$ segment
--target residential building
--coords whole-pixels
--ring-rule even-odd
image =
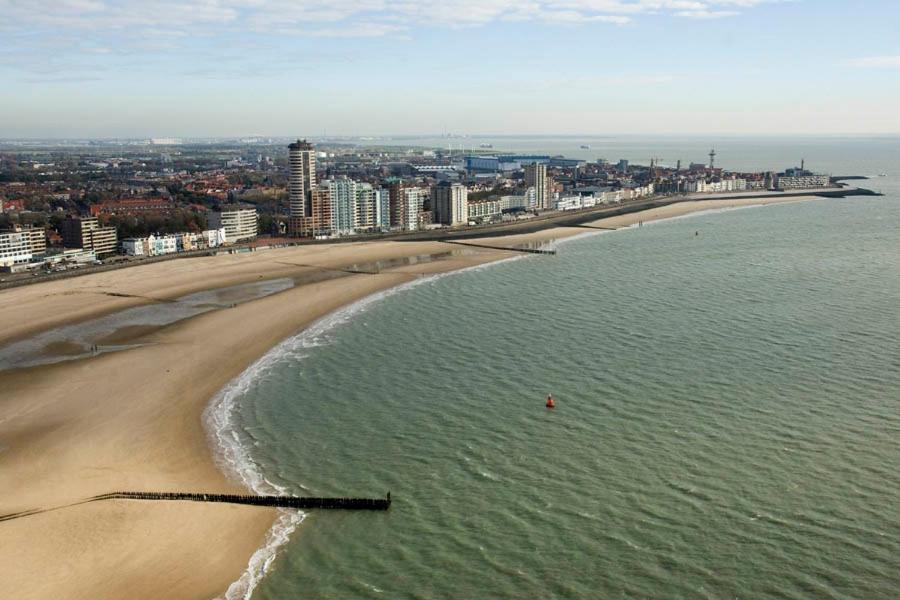
[[[233,243],[254,238],[258,235],[258,217],[255,207],[242,205],[225,205],[218,211],[207,211],[209,229],[224,229],[226,242]]]
[[[323,181],[321,187],[329,187],[331,207],[331,222],[329,228],[333,234],[342,235],[352,234],[357,226],[358,183],[348,178],[341,178]]]
[[[96,217],[77,217],[69,215],[62,223],[61,230],[64,247],[69,248],[80,248],[86,250],[92,250],[98,256],[115,254],[118,246],[117,232],[115,227],[101,227]]]
[[[434,187],[432,191],[432,210],[434,223],[454,226],[467,223],[468,217],[468,191],[465,185],[444,183]]]
[[[333,205],[331,194],[331,185],[323,185],[315,188],[311,193],[310,215],[303,217],[292,217],[292,221],[296,222],[294,234],[303,237],[313,237],[318,238],[331,236],[334,232]]]
[[[214,248],[225,244],[226,234],[224,228],[207,230],[197,233],[191,232],[177,233],[170,236],[159,236],[153,235],[143,238],[127,238],[122,240],[121,245],[122,253],[129,256],[154,256],[176,252],[181,252],[209,248]]]
[[[126,238],[121,241],[121,250],[124,255],[131,256],[149,256],[149,249],[147,243],[147,238]]]
[[[358,183],[356,194],[356,221],[355,230],[360,231],[380,231],[389,229],[389,194],[387,190],[376,189],[369,183]]]
[[[389,211],[388,220],[390,228],[400,228],[402,221],[403,189],[408,185],[398,179],[389,181],[388,194],[389,192]]]
[[[0,234],[5,233],[21,233],[28,239],[29,249],[32,255],[42,255],[46,253],[47,242],[45,229],[42,227],[36,227],[30,224],[24,225],[15,224],[8,230],[0,231]]]
[[[791,175],[778,174],[775,178],[775,188],[780,190],[801,189],[820,187],[826,187],[830,185],[830,179],[828,175],[809,174]]]
[[[487,199],[477,201],[469,202],[467,206],[468,216],[468,220],[478,222],[489,221],[501,215],[501,202],[496,199]]]
[[[547,175],[547,165],[543,163],[535,162],[525,166],[525,184],[534,188],[536,208],[545,210],[551,208],[552,204],[552,183],[550,179]]]
[[[305,217],[310,215],[311,205],[311,193],[316,187],[316,154],[313,146],[305,140],[299,140],[289,145],[289,183],[290,217]]]
[[[26,264],[31,261],[32,256],[30,240],[28,234],[20,232],[5,232],[0,234],[0,267],[7,268],[11,268],[15,265]]]
[[[90,210],[91,216],[97,216],[104,214],[124,215],[161,214],[171,212],[175,209],[175,205],[169,200],[161,198],[121,198],[121,199],[103,202],[91,205]]]
[[[376,227],[382,231],[387,231],[391,228],[390,217],[390,193],[388,189],[374,189],[374,196],[377,209],[376,216]]]
[[[405,231],[414,231],[419,229],[420,221],[420,214],[423,210],[426,202],[430,196],[430,192],[427,188],[419,187],[404,187],[401,192],[401,204],[400,227]]]
[[[526,195],[518,196],[512,195],[500,196],[500,205],[501,211],[508,211],[516,209],[523,209],[528,207],[528,200]]]

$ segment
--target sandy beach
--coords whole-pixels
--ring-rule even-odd
[[[133,332],[140,347],[51,365],[0,372],[0,516],[37,508],[65,508],[0,522],[0,598],[210,598],[222,595],[247,567],[250,556],[263,543],[277,513],[270,509],[220,504],[108,501],[63,507],[91,496],[119,490],[246,493],[217,468],[202,420],[203,409],[217,392],[277,343],[338,308],[373,293],[425,276],[516,256],[515,252],[465,247],[439,242],[376,241],[372,242],[294,247],[249,253],[175,260],[0,291],[0,345],[77,320],[87,320],[135,306],[171,300],[189,293],[276,278],[293,278],[299,285],[273,295],[195,316],[157,330]],[[615,228],[707,210],[800,201],[789,199],[691,201],[592,222],[595,227]],[[588,228],[552,228],[533,234],[491,238],[483,243],[502,247],[586,233]],[[374,274],[342,272],[338,269],[380,263]],[[383,490],[347,490],[358,495],[379,494]],[[313,273],[331,273],[315,282]]]

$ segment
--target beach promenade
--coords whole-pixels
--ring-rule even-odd
[[[339,274],[241,304],[207,312],[135,337],[136,348],[38,367],[0,372],[0,515],[69,504],[115,490],[166,492],[197,490],[219,494],[247,494],[247,490],[218,469],[202,418],[204,409],[216,393],[279,342],[340,307],[377,292],[426,276],[518,256],[516,252],[436,241],[377,241],[305,246],[168,261],[0,291],[0,345],[75,321],[84,321],[140,305],[170,300],[193,292],[280,278],[304,281],[307,274],[328,269]],[[0,598],[199,598],[220,596],[240,576],[254,551],[263,544],[277,513],[273,508],[217,503],[112,500],[73,506],[0,523]],[[810,197],[688,201],[598,220],[584,225],[611,229],[708,210],[806,200]],[[586,227],[566,227],[492,238],[484,245],[511,247],[586,233]],[[376,263],[387,265],[375,272],[354,272],[355,266]],[[384,490],[352,490],[361,493]]]

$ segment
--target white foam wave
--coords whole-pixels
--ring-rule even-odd
[[[211,440],[217,465],[229,478],[261,495],[287,495],[288,489],[264,477],[261,469],[251,456],[237,421],[238,405],[241,398],[276,365],[284,361],[303,359],[310,349],[327,343],[329,334],[336,327],[368,309],[371,305],[399,292],[442,277],[481,269],[501,263],[519,259],[524,256],[515,256],[510,258],[447,272],[425,276],[371,295],[350,304],[316,321],[295,335],[278,344],[229,383],[215,396],[204,411],[204,425]],[[278,518],[269,531],[265,543],[251,557],[247,568],[238,580],[232,583],[224,594],[225,600],[248,600],[273,563],[279,550],[307,515],[301,511],[285,510],[281,510]]]

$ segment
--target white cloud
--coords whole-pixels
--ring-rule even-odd
[[[900,68],[900,54],[893,56],[875,56],[850,59],[845,61],[844,65],[856,68],[871,69],[885,69]]]
[[[712,11],[704,9],[698,10],[680,11],[675,13],[675,16],[684,18],[699,19],[713,19],[729,17],[738,15],[740,13],[736,11],[732,11],[728,10],[724,11]]]
[[[746,9],[780,0],[39,0],[0,0],[0,23],[4,22],[10,27],[32,26],[104,32],[112,30],[165,28],[192,32],[198,28],[214,32],[241,27],[264,30],[294,27],[310,35],[319,26],[321,35],[353,36],[355,31],[362,37],[393,34],[400,28],[412,29],[418,26],[433,25],[456,27],[477,26],[505,20],[534,21],[556,24],[605,23],[619,25],[630,23],[639,15],[664,15],[693,18],[715,18],[736,15],[736,8]]]

